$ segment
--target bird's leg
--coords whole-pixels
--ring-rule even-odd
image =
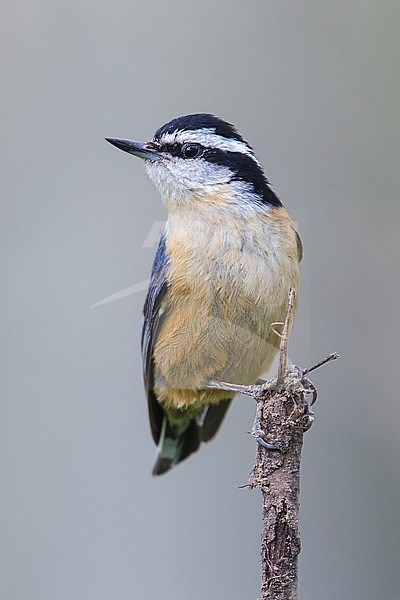
[[[231,383],[210,379],[205,383],[203,387],[207,389],[213,389],[229,391],[237,393],[242,393],[248,395],[254,396],[254,395],[258,390],[258,385],[243,385]]]
[[[242,393],[256,398],[256,413],[251,432],[257,443],[266,448],[272,450],[279,450],[281,449],[265,440],[266,434],[260,427],[262,404],[257,398],[257,392],[259,392],[261,387],[270,383],[260,379],[258,379],[255,385],[243,385],[235,384],[214,380],[208,380],[204,387],[208,389],[216,389],[229,391],[237,393]]]
[[[256,397],[260,392],[275,389],[276,385],[276,379],[268,381],[261,379],[256,380],[255,384],[247,385],[243,385],[211,379],[205,383],[203,387],[206,389],[213,389],[229,391],[237,393],[240,393],[254,397]]]

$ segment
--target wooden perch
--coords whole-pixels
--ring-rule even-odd
[[[299,524],[300,463],[304,431],[312,424],[313,415],[309,408],[316,398],[316,387],[303,375],[340,356],[334,353],[313,367],[303,370],[297,367],[287,368],[287,347],[293,310],[294,295],[295,291],[290,289],[287,314],[281,335],[278,375],[275,379],[251,391],[257,402],[257,411],[259,418],[258,431],[267,432],[267,442],[280,450],[269,449],[259,445],[257,449],[255,464],[251,473],[249,487],[258,487],[262,493],[262,538],[261,551],[262,565],[261,600],[297,600],[298,574],[298,557],[301,548]],[[313,396],[311,403],[306,399],[310,392]]]
[[[255,463],[247,487],[260,489],[262,493],[262,543],[261,547],[262,569],[262,580],[260,600],[297,600],[298,576],[298,557],[301,547],[299,525],[300,463],[304,432],[311,426],[314,417],[310,407],[316,401],[317,389],[305,375],[325,364],[340,357],[337,353],[333,353],[315,365],[307,369],[287,365],[287,349],[294,304],[295,291],[292,287],[289,292],[287,315],[281,333],[276,332],[280,339],[278,374],[273,380],[257,385],[250,386],[227,383],[212,380],[209,387],[242,393],[252,396],[257,402],[256,417],[252,432],[258,443]]]

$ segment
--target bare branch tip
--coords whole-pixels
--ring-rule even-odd
[[[340,356],[337,352],[333,352],[327,357],[323,360],[309,368],[303,370],[304,374],[307,374],[334,360],[336,360],[340,358]]]

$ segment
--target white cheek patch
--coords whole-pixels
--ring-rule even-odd
[[[255,202],[255,197],[253,187],[250,183],[238,180],[231,181],[232,172],[227,168],[221,166],[215,169],[215,164],[211,166],[204,161],[206,168],[202,170],[194,169],[191,178],[187,169],[187,162],[176,158],[176,162],[181,161],[185,165],[177,165],[173,162],[169,170],[168,165],[173,160],[166,162],[146,162],[146,172],[158,190],[167,207],[171,208],[182,203],[188,206],[193,206],[190,201],[194,199],[196,207],[199,196],[212,192],[214,185],[228,183],[232,196],[229,206],[232,215],[251,215],[260,211],[263,215],[273,207]]]
[[[192,161],[183,159],[176,157],[172,157],[167,160],[151,162],[146,161],[146,170],[149,177],[156,186],[163,198],[182,198],[196,194],[208,192],[214,185],[226,183],[230,181],[232,173],[228,167],[212,164],[202,159],[197,159]]]

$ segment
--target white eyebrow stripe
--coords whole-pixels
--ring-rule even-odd
[[[250,156],[258,165],[259,163],[255,157],[253,152],[246,143],[235,139],[225,138],[215,133],[215,129],[209,128],[208,129],[196,130],[176,131],[172,133],[164,134],[159,142],[168,144],[179,143],[183,144],[192,142],[201,144],[206,147],[214,148],[229,152],[238,152]]]

